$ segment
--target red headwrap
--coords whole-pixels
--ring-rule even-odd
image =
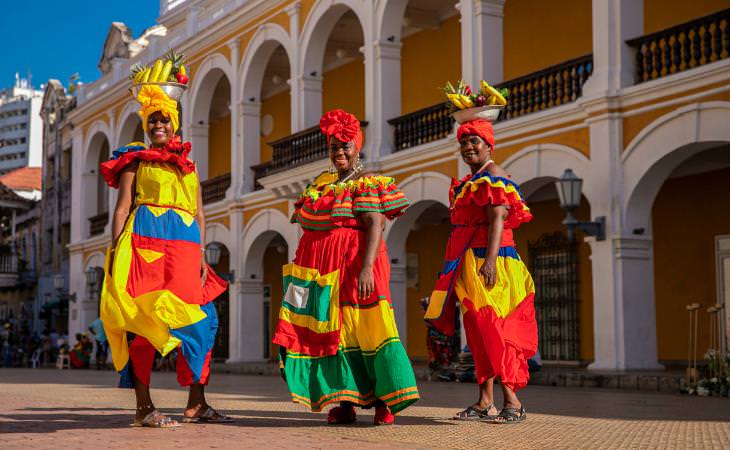
[[[470,135],[476,135],[483,139],[492,148],[494,148],[494,133],[492,123],[489,121],[481,119],[467,121],[461,124],[457,131],[457,139],[460,143],[463,136]]]
[[[320,121],[320,128],[322,132],[327,138],[327,143],[333,137],[343,142],[354,142],[355,147],[359,152],[362,147],[363,139],[359,120],[352,114],[340,109],[335,109],[324,114]]]

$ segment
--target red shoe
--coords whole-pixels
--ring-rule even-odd
[[[378,426],[379,425],[393,425],[395,421],[395,417],[389,410],[386,406],[376,407],[374,419],[374,425]]]
[[[328,414],[327,422],[332,425],[339,424],[350,424],[356,422],[356,416],[355,409],[351,406],[339,406],[331,409]]]

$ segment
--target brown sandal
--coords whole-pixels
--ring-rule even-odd
[[[199,416],[191,417],[183,416],[183,423],[230,423],[234,421],[231,417],[221,414],[211,407],[209,405],[206,410]]]
[[[136,420],[130,425],[133,427],[164,428],[176,428],[181,426],[179,422],[163,414],[159,410],[155,409],[148,414],[141,420]]]

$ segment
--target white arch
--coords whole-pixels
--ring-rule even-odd
[[[134,126],[131,130],[131,133],[126,133],[130,124],[129,122],[135,118],[141,123],[141,119],[139,119],[138,111],[140,106],[134,99],[126,103],[119,116],[119,120],[117,121],[118,127],[115,136],[115,144],[111,150],[113,150],[129,143],[133,138],[134,132],[136,128],[136,121],[134,122]]]
[[[644,128],[628,145],[621,159],[624,169],[623,189],[625,194],[623,207],[624,219],[627,229],[648,227],[654,200],[661,187],[673,171],[686,160],[703,151],[730,141],[730,102],[722,101],[711,101],[686,105],[660,117]]]
[[[292,59],[294,52],[292,39],[283,27],[277,24],[267,23],[258,29],[246,47],[239,70],[239,80],[241,88],[241,100],[248,101],[252,97],[260,101],[261,87],[267,64],[274,50],[280,45],[285,49],[290,66],[290,73],[294,65]]]
[[[85,259],[83,266],[85,272],[88,268],[96,267],[100,267],[104,269],[106,256],[103,252],[99,251],[95,251]]]
[[[112,142],[114,142],[112,132],[107,123],[101,120],[96,120],[91,126],[86,134],[83,147],[83,157],[82,161],[88,164],[88,159],[90,148],[92,141],[98,134],[102,134],[107,140],[110,146],[110,152],[111,148]]]
[[[217,242],[223,245],[230,251],[232,247],[232,244],[230,235],[230,231],[224,224],[216,222],[207,222],[205,232],[205,245],[209,244],[213,242]]]
[[[194,111],[191,112],[191,120],[195,120],[198,116],[200,112],[197,108],[199,101],[199,97],[204,94],[211,97],[218,81],[217,77],[213,83],[206,83],[209,74],[216,69],[222,71],[230,82],[236,79],[236,74],[234,69],[226,57],[220,53],[215,53],[210,55],[203,61],[195,72],[191,88],[189,104],[193,107]],[[210,106],[208,103],[208,108],[205,108],[204,114],[206,114],[205,120],[207,121],[207,114]]]
[[[375,14],[377,18],[375,23],[380,25],[378,37],[381,41],[390,37],[394,36],[393,42],[400,42],[403,25],[403,21],[408,2],[408,0],[386,0],[378,4]]]
[[[290,260],[296,248],[298,239],[296,225],[292,224],[282,212],[272,209],[265,209],[254,216],[245,227],[241,236],[241,248],[246,249],[246,253],[242,252],[239,266],[244,269],[243,278],[262,280],[262,266],[265,249],[277,233],[282,236],[288,245]]]
[[[598,195],[600,187],[591,182],[591,174],[592,170],[589,158],[575,148],[559,144],[546,143],[533,145],[523,148],[509,157],[502,163],[502,167],[509,173],[514,181],[521,185],[524,194],[528,197],[550,180],[559,178],[566,168],[572,168],[576,174],[584,179],[584,194],[589,201]],[[530,181],[539,181],[534,184]]]
[[[324,53],[328,39],[336,23],[348,10],[352,10],[357,17],[363,32],[364,42],[370,42],[370,31],[366,26],[369,22],[365,2],[350,0],[318,0],[308,15],[301,33],[300,46],[301,50],[300,59],[297,63],[298,73],[306,75],[317,71],[317,76],[321,76]]]
[[[397,185],[409,200],[411,206],[406,210],[406,214],[395,221],[389,222],[384,233],[384,237],[392,254],[402,245],[404,253],[405,240],[412,229],[415,222],[422,212],[434,202],[449,207],[449,200],[448,195],[452,179],[443,173],[435,172],[423,172],[412,175]]]

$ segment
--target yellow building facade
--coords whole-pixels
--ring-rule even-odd
[[[394,177],[413,203],[405,215],[387,227],[386,239],[392,264],[392,294],[399,330],[413,360],[426,359],[426,334],[420,302],[434,286],[449,232],[447,195],[451,178],[465,176],[467,168],[458,159],[453,123],[442,105],[441,85],[462,78],[473,84],[482,78],[510,89],[510,105],[496,125],[496,159],[521,185],[536,218],[516,232],[518,250],[538,282],[537,304],[542,358],[553,364],[581,364],[604,370],[647,369],[678,364],[688,359],[686,304],[722,304],[730,287],[730,218],[727,207],[730,130],[730,71],[727,2],[707,0],[699,2],[606,0],[370,0],[179,1],[161,2],[160,25],[146,31],[143,49],[125,59],[115,57],[109,71],[79,92],[74,122],[73,194],[81,200],[72,214],[71,289],[81,300],[69,330],[83,329],[96,317],[82,277],[86,267],[103,266],[103,252],[109,241],[109,210],[116,196],[98,183],[98,161],[141,134],[135,103],[128,97],[126,75],[130,64],[151,62],[171,46],[187,55],[192,82],[182,104],[183,137],[191,141],[203,183],[208,225],[205,239],[227,250],[217,270],[231,274],[223,358],[230,362],[259,361],[277,356],[269,341],[282,296],[280,266],[293,257],[300,231],[288,221],[296,194],[327,165],[316,126],[323,111],[339,107],[350,111],[366,122],[364,154],[368,167]],[[554,182],[569,167],[584,180],[582,204],[574,213],[580,221],[606,217],[606,239],[578,235],[577,243],[567,242]],[[709,345],[708,323],[701,327],[700,349]]]

